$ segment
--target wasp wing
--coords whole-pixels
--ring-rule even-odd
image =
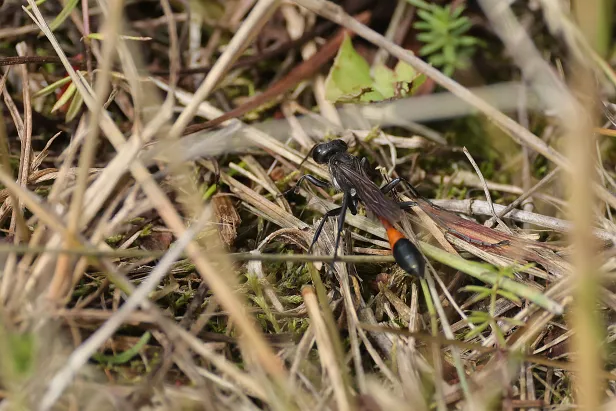
[[[358,160],[352,162],[342,161],[333,163],[333,176],[336,180],[339,186],[347,190],[355,190],[357,196],[372,213],[387,220],[392,224],[398,222],[402,216],[402,211],[398,204],[383,194],[380,189],[366,174],[362,172]]]

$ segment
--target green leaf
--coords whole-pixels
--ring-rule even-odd
[[[66,104],[72,97],[75,93],[76,91],[76,87],[74,83],[70,83],[66,90],[65,91],[54,105],[51,110],[52,113],[56,111]]]
[[[444,54],[433,54],[428,58],[428,62],[434,66],[439,67],[445,64],[445,59],[443,55]]]
[[[377,91],[382,94],[385,99],[390,98],[394,96],[395,92],[394,84],[396,83],[396,73],[384,65],[380,64],[373,68],[374,86]]]
[[[426,76],[422,74],[418,74],[416,70],[412,66],[407,63],[403,61],[399,61],[395,66],[394,70],[398,83],[402,83],[406,85],[405,89],[409,89],[405,94],[411,95],[415,94],[418,89],[426,80]]]
[[[501,289],[497,290],[497,294],[498,294],[516,303],[521,303],[521,300],[514,294],[510,292],[503,290],[499,290]]]
[[[129,349],[119,354],[111,356],[105,355],[99,353],[95,353],[92,358],[100,363],[112,364],[114,365],[125,364],[138,354],[141,349],[150,341],[151,335],[149,331],[143,334],[143,335],[135,345]]]
[[[470,36],[463,36],[457,39],[457,41],[458,45],[468,47],[474,46],[478,44],[479,43],[478,39]]]
[[[395,66],[394,71],[396,75],[396,80],[401,81],[410,82],[415,80],[418,76],[417,72],[411,65],[403,61],[399,61]]]
[[[419,51],[420,55],[428,55],[433,53],[445,46],[447,41],[446,37],[442,37],[436,41],[429,43],[422,47]]]
[[[506,347],[507,343],[504,335],[502,329],[501,329],[497,326],[496,322],[494,322],[494,326],[492,327],[496,336],[500,346],[502,347]]]
[[[414,24],[413,23],[413,27],[419,30],[429,30],[433,27],[430,24],[424,21],[419,21]]]
[[[130,36],[124,35],[120,35],[119,38],[125,40],[146,41],[152,40],[152,38],[150,37]],[[88,35],[87,34],[86,38],[98,40],[104,40],[104,35],[101,33],[92,33]]]
[[[453,44],[449,43],[450,44],[445,44],[442,50],[443,50],[443,55],[446,61],[450,63],[454,63],[456,59],[455,51],[455,47]]]
[[[35,93],[32,97],[34,99],[51,94],[58,88],[59,88],[72,81],[70,77],[66,76],[68,77],[66,77],[55,82],[47,86]]]
[[[409,93],[410,95],[414,95],[420,87],[424,84],[427,79],[427,75],[421,74],[414,78],[411,89]]]
[[[473,311],[468,317],[468,321],[477,324],[488,321],[490,321],[492,317],[489,313],[481,311]]]
[[[431,31],[432,32],[427,32],[421,33],[416,36],[417,39],[425,43],[429,43],[436,40],[440,37],[440,35],[436,33]]]
[[[486,291],[491,292],[491,289],[483,286],[472,285],[468,285],[461,288],[460,291],[465,292],[484,292]]]
[[[448,64],[443,68],[443,74],[448,77],[452,77],[455,71],[455,66]]]
[[[342,96],[350,96],[359,94],[363,91],[373,87],[373,82],[370,73],[370,67],[363,57],[358,54],[353,47],[350,37],[346,34],[325,83],[325,94],[327,99],[332,102],[337,102]],[[362,100],[366,97],[364,93]]]
[[[74,119],[79,112],[82,106],[84,101],[80,93],[77,91],[75,95],[70,104],[65,117],[66,122],[69,122]]]
[[[449,26],[449,30],[452,31],[462,28],[466,28],[466,30],[470,29],[472,26],[471,20],[465,17],[462,17],[451,22]]]
[[[71,13],[76,7],[80,0],[68,0],[64,7],[58,15],[54,19],[49,25],[49,27],[52,32],[56,30],[68,17]]]
[[[437,24],[440,22],[435,18],[434,14],[426,10],[422,9],[421,9],[417,11],[417,15],[423,20],[433,25]]]
[[[465,9],[465,7],[464,5],[460,5],[453,10],[451,14],[452,18],[456,19],[462,14]]]
[[[374,101],[381,101],[385,99],[385,97],[377,91],[370,87],[363,89],[359,90],[355,93],[344,94],[337,99],[336,102],[343,103],[371,102]]]
[[[475,328],[469,331],[466,335],[466,339],[470,339],[480,334],[487,329],[487,328],[490,324],[489,322],[485,322],[476,326]]]

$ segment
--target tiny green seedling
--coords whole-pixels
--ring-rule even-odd
[[[354,48],[350,38],[346,36],[339,50],[336,58],[325,83],[326,93],[326,98],[333,103],[340,103],[375,102],[412,95],[425,80],[425,76],[417,73],[411,66],[404,62],[399,62],[393,70],[384,65],[377,65],[371,69],[368,63]]]

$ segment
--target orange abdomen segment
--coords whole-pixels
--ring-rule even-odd
[[[386,220],[382,218],[379,218],[386,230],[392,253],[398,265],[409,274],[423,278],[425,267],[424,257],[413,243],[405,237],[403,233],[396,229]]]

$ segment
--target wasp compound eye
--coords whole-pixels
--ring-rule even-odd
[[[327,163],[328,160],[330,156],[329,150],[328,143],[323,143],[316,146],[315,147],[312,154],[313,159],[316,163],[321,164]]]

